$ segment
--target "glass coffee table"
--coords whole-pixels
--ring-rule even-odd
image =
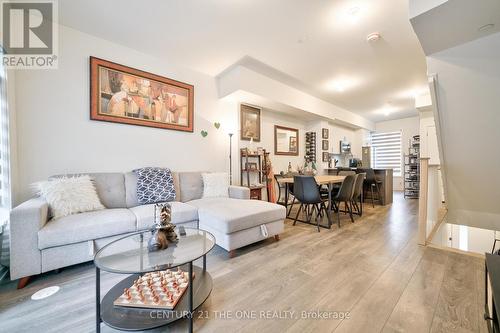
[[[206,254],[215,246],[215,237],[210,233],[204,230],[185,227],[186,235],[182,236],[177,232],[180,240],[176,243],[169,243],[168,249],[152,252],[148,251],[147,245],[151,235],[151,231],[136,232],[109,243],[97,252],[94,259],[96,270],[96,331],[100,332],[101,321],[115,329],[130,331],[151,329],[167,325],[181,318],[187,318],[189,322],[189,332],[193,331],[193,311],[204,303],[212,291],[212,278],[206,270]],[[146,273],[175,268],[181,266],[187,266],[190,285],[173,310],[161,310],[149,308],[137,308],[114,306],[114,301],[123,293],[124,289],[130,287],[137,278]],[[128,276],[109,290],[101,302],[100,295],[100,270],[118,274],[128,274]],[[203,267],[194,266],[193,261],[203,257]]]

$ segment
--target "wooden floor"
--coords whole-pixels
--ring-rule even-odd
[[[216,247],[208,257],[208,268],[214,279],[214,288],[210,297],[197,315],[204,318],[195,319],[195,331],[202,332],[479,332],[487,332],[482,313],[484,268],[481,259],[431,248],[422,248],[416,244],[417,224],[417,201],[403,198],[398,193],[392,206],[371,208],[366,205],[364,216],[352,224],[347,216],[342,216],[342,228],[323,229],[318,233],[315,227],[303,224],[292,225],[287,220],[286,229],[279,242],[270,239],[238,251],[236,258],[228,259],[225,251]],[[50,273],[40,276],[24,289],[16,292],[13,284],[0,286],[0,332],[94,332],[95,313],[94,297],[95,279],[92,262],[64,269],[59,273]],[[32,301],[29,296],[40,288],[58,284],[62,288],[57,294],[44,300]],[[103,272],[102,281],[103,293],[123,277]],[[168,332],[186,332],[186,322],[182,320],[174,325],[157,331]],[[115,331],[102,324],[102,332]],[[330,317],[326,319],[317,318],[318,314]]]

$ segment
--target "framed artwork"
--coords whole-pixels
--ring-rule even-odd
[[[90,120],[96,120],[167,129],[193,132],[194,86],[157,75],[94,57],[90,57]]]
[[[322,149],[324,150],[328,150],[329,148],[329,141],[327,140],[322,140]]]
[[[299,130],[294,128],[285,127],[277,125],[275,125],[274,140],[274,145],[275,155],[283,155],[298,156],[299,142]]]
[[[328,139],[329,137],[329,129],[325,128],[323,128],[322,131],[322,139]]]
[[[240,120],[241,140],[252,140],[256,142],[260,142],[261,134],[261,109],[247,105],[241,104],[240,107]]]
[[[258,170],[258,166],[256,162],[250,162],[246,163],[246,170],[249,171],[254,171]]]
[[[327,152],[323,152],[322,155],[322,161],[324,162],[328,162],[329,160],[329,153]]]

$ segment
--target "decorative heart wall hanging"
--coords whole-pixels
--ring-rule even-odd
[[[208,134],[208,132],[204,130],[201,130],[201,133],[202,137],[206,137]]]
[[[218,129],[220,128],[220,123],[219,122],[215,122],[214,125],[215,128]]]

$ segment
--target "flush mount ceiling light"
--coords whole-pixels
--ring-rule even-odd
[[[481,32],[493,29],[495,26],[495,24],[491,23],[487,24],[486,24],[478,28],[478,31]]]
[[[350,7],[347,11],[348,15],[353,16],[357,16],[360,12],[360,7],[356,6],[352,7]]]
[[[327,90],[339,92],[343,92],[357,85],[358,84],[358,80],[351,78],[337,78],[327,82],[326,86]]]
[[[392,114],[398,110],[390,104],[392,104],[392,102],[388,102],[387,105],[386,105],[380,109],[376,110],[375,113],[380,114],[382,114],[387,117],[388,116]]]
[[[367,41],[369,42],[373,42],[378,41],[381,37],[380,33],[376,32],[372,33],[370,33],[367,37]]]
[[[361,15],[361,8],[358,6],[351,6],[353,7],[348,7],[346,11],[346,16],[349,22],[350,21],[352,23],[357,23]]]

